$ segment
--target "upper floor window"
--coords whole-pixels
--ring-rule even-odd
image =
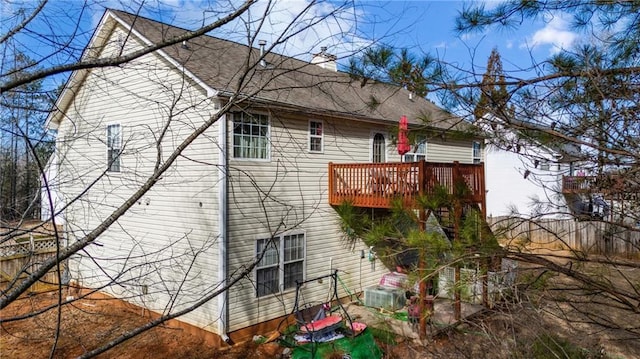
[[[122,149],[122,139],[121,124],[113,124],[107,126],[106,132],[107,140],[106,138],[107,148],[107,170],[111,172],[120,172],[120,157]]]
[[[421,140],[417,146],[412,147],[412,150],[404,155],[402,159],[403,162],[416,162],[426,160],[427,148],[427,144],[426,140]]]
[[[243,112],[233,114],[233,158],[256,159],[267,159],[269,155],[269,119],[267,115],[257,114],[250,114]]]
[[[324,135],[323,126],[323,122],[311,120],[309,123],[309,152],[323,152],[323,133]]]
[[[305,235],[301,233],[297,234],[282,235],[269,239],[261,239],[257,241],[256,252],[259,256],[264,250],[264,254],[256,268],[256,295],[259,297],[266,295],[277,293],[280,291],[295,287],[297,281],[300,282],[304,280],[305,244]]]
[[[384,135],[380,133],[376,133],[373,138],[372,145],[372,162],[377,163],[381,163],[386,161],[386,148],[385,139]]]
[[[540,170],[547,171],[551,170],[550,169],[550,163],[548,161],[544,160],[543,160],[540,165]]]
[[[474,164],[478,164],[482,162],[482,159],[481,142],[477,141],[473,141],[472,150],[472,159]]]

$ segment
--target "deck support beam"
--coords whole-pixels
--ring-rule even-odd
[[[426,265],[425,260],[426,256],[425,249],[421,247],[420,251],[419,264],[419,273],[420,277],[419,288],[419,311],[420,315],[419,320],[419,335],[420,339],[426,339],[427,321],[427,315],[431,315],[431,313],[427,313],[427,303],[426,298],[427,294],[426,271]],[[427,216],[424,209],[419,209],[419,227],[420,231],[425,232]]]

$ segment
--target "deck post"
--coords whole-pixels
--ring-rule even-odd
[[[427,321],[426,314],[427,304],[426,306],[427,285],[425,279],[425,251],[423,247],[420,251],[419,266],[420,281],[419,284],[419,311],[420,315],[419,322],[419,336],[421,340],[426,338]],[[426,162],[423,160],[419,162],[418,182],[419,180],[419,196],[423,196],[425,192],[426,182]],[[419,208],[419,227],[420,231],[424,232],[426,228],[426,223],[427,217],[424,208]]]
[[[427,284],[425,280],[426,275],[425,266],[426,266],[425,259],[425,249],[421,247],[419,262],[419,273],[420,277],[419,288],[419,311],[420,315],[419,320],[419,335],[420,339],[426,339],[426,334],[427,320],[426,316],[427,304],[426,300],[427,292]],[[420,231],[424,232],[426,228],[426,214],[424,208],[419,208],[419,227]],[[432,316],[432,313],[428,314]]]
[[[421,160],[419,163],[418,179],[419,185],[419,195],[421,196],[425,193],[426,187],[426,164],[425,160]]]
[[[482,226],[487,225],[486,218],[486,197],[485,174],[485,169],[484,162],[481,162],[480,171],[477,175],[479,179],[479,189],[481,197],[481,213],[482,223],[479,229],[480,241],[484,244],[485,240],[484,235],[485,231],[484,231]],[[482,262],[481,268],[482,272],[482,302],[485,309],[490,307],[489,301],[488,284],[488,277],[489,269],[491,266],[491,257],[486,257]]]
[[[461,321],[461,302],[460,273],[461,271],[459,266],[456,264],[454,271],[454,315],[455,321]]]
[[[460,175],[459,162],[454,160],[454,165],[452,169],[452,184],[454,212],[454,241],[460,241],[460,220],[462,215],[461,200],[459,197],[459,193],[456,193],[456,189],[458,184],[462,179]]]
[[[481,208],[482,219],[485,224],[486,222],[486,214],[487,216],[486,209],[486,194],[485,173],[485,166],[483,161],[481,164],[481,169],[479,174],[478,174],[480,186],[479,190],[481,193],[480,192],[481,198],[481,202],[482,210]]]
[[[329,203],[334,203],[334,198],[336,190],[336,183],[334,179],[334,169],[333,162],[329,162],[328,165],[328,178],[329,184],[328,188],[329,196]]]
[[[452,181],[454,198],[453,202],[454,208],[454,241],[459,243],[460,239],[461,225],[460,221],[462,216],[462,209],[461,200],[459,197],[459,193],[456,193],[457,182],[462,180],[460,173],[459,162],[454,160],[454,165],[452,169]],[[455,267],[454,286],[454,314],[456,322],[461,320],[461,303],[460,272],[460,268],[457,264]]]

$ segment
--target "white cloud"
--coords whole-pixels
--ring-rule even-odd
[[[341,3],[319,2],[308,0],[259,0],[240,18],[210,33],[210,35],[246,44],[249,38],[253,38],[253,46],[257,47],[259,39],[267,41],[267,48],[276,42],[280,43],[272,51],[306,60],[311,60],[311,53],[319,52],[321,46],[326,46],[329,52],[340,57],[350,54],[369,43],[355,35],[357,31],[357,20],[361,12],[353,8],[339,7]],[[182,0],[179,10],[172,9],[173,18],[165,18],[161,20],[171,24],[193,29],[202,25],[204,14],[204,22],[209,23],[238,6],[241,1],[235,0],[218,1],[214,9],[220,12],[207,11],[203,13],[204,9],[201,2],[197,0]],[[166,5],[175,0],[163,0]]]
[[[447,48],[447,43],[444,41],[443,41],[439,43],[435,45],[434,44],[434,48]]]
[[[469,41],[473,39],[478,37],[478,34],[474,33],[464,33],[459,36],[462,41]]]
[[[310,61],[310,53],[319,52],[321,46],[326,46],[329,52],[335,54],[340,57],[351,53],[363,45],[363,41],[355,35],[358,11],[352,8],[341,8],[330,2],[315,3],[310,0],[278,0],[271,2],[271,8],[266,9],[267,2],[259,1],[253,9],[250,16],[244,19],[252,24],[252,31],[260,33],[256,38],[267,40],[270,45],[276,42],[282,42],[275,50],[280,53]],[[266,20],[260,29],[256,28],[264,16]],[[246,38],[246,28],[243,34]]]
[[[562,14],[556,14],[552,16],[548,16],[545,20],[546,25],[541,29],[537,31],[528,39],[526,44],[522,44],[519,48],[524,48],[528,47],[532,48],[540,47],[548,45],[550,54],[555,54],[561,51],[560,50],[569,48],[573,43],[577,39],[578,35],[568,29],[569,25]]]

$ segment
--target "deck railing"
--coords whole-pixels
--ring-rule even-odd
[[[562,189],[563,193],[588,193],[593,192],[596,188],[597,176],[563,176],[562,181]]]
[[[637,200],[640,196],[640,187],[637,180],[633,177],[626,178],[624,175],[616,174],[605,174],[598,176],[563,176],[562,181],[562,192],[565,194],[585,193],[590,194],[601,194],[605,199],[622,200]]]
[[[350,201],[354,206],[376,208],[390,208],[392,199],[401,198],[406,205],[412,205],[420,194],[430,195],[439,187],[445,188],[449,194],[457,194],[462,202],[477,203],[484,206],[485,198],[484,164],[436,163],[422,161],[409,163],[353,163],[345,164],[329,163],[329,201],[331,205],[337,205],[345,201]]]

